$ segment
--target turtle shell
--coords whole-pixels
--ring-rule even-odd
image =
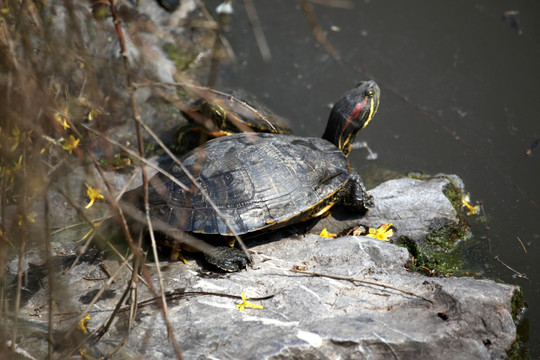
[[[289,134],[292,133],[286,120],[276,115],[265,109],[265,107],[259,104],[257,109],[246,102],[238,99],[230,95],[222,94],[219,97],[214,94],[213,100],[203,99],[196,101],[194,110],[205,117],[212,119],[213,123],[225,134],[241,132],[263,132],[283,134]],[[188,118],[189,122],[196,123],[196,120]]]
[[[320,210],[336,201],[336,193],[348,182],[350,175],[350,164],[343,152],[329,141],[319,138],[310,138],[266,133],[248,134],[241,133],[214,139],[187,155],[182,162],[229,223],[235,233],[239,235],[267,228],[274,228],[297,222],[316,214]],[[186,191],[160,173],[150,180],[149,197],[151,217],[159,219],[181,230],[197,233],[232,235],[231,229],[179,166],[170,166],[169,172],[190,189]]]
[[[183,154],[203,144],[209,139],[242,132],[258,132],[282,134],[290,134],[291,130],[287,120],[272,113],[259,103],[256,108],[244,101],[240,100],[233,96],[211,89],[202,89],[198,94],[203,96],[192,104],[191,108],[183,110],[183,114],[187,122],[176,129],[175,134],[176,143],[170,146],[176,153]]]

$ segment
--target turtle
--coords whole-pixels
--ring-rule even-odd
[[[179,154],[183,154],[205,143],[207,140],[240,132],[263,132],[281,134],[290,134],[291,130],[286,120],[258,105],[258,109],[232,95],[215,90],[206,88],[196,90],[201,97],[193,102],[191,107],[182,111],[187,122],[176,129],[173,150]]]
[[[333,106],[322,138],[266,133],[239,133],[213,139],[186,155],[180,164],[173,164],[166,170],[186,187],[182,187],[160,172],[150,179],[148,197],[150,217],[181,231],[197,234],[214,234],[223,236],[242,235],[275,229],[322,215],[338,202],[355,211],[365,211],[374,205],[372,196],[368,194],[359,174],[352,171],[348,156],[357,133],[369,124],[379,107],[380,90],[375,81],[364,81],[345,93]],[[224,246],[204,255],[209,262],[226,271],[238,271],[249,265],[248,256],[238,248]],[[140,190],[138,203],[141,207],[142,198]],[[194,181],[189,180],[192,174]]]

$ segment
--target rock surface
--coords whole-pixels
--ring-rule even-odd
[[[456,211],[444,192],[451,183],[449,178],[441,176],[426,181],[408,178],[401,178],[384,182],[368,192],[376,199],[375,207],[370,209],[361,219],[355,214],[348,213],[338,208],[332,210],[333,216],[323,219],[313,228],[313,232],[319,232],[325,227],[333,233],[338,233],[359,225],[366,227],[378,228],[382,223],[392,223],[395,229],[394,239],[403,236],[421,244],[428,233],[447,224],[457,224],[459,220]]]
[[[270,239],[252,241],[247,245],[254,254],[255,264],[252,269],[233,274],[217,274],[200,267],[198,256],[187,264],[162,262],[160,267],[166,292],[174,292],[168,304],[168,316],[177,342],[185,359],[324,359],[329,358],[374,359],[504,359],[514,340],[516,331],[512,315],[512,300],[518,291],[518,287],[470,278],[433,278],[410,272],[404,267],[409,260],[407,250],[390,243],[359,236],[347,236],[334,239],[322,238],[316,235],[291,236],[274,242]],[[354,220],[376,227],[381,222],[395,221],[397,231],[422,237],[435,217],[457,222],[455,211],[441,191],[446,179],[426,181],[401,179],[382,184],[371,191],[379,207],[369,211],[364,218]],[[108,280],[90,252],[72,269],[64,275],[56,274],[54,328],[57,333],[76,323],[80,317],[76,314],[84,309]],[[128,342],[111,357],[120,359],[140,356],[153,359],[168,359],[176,357],[161,312],[155,305],[140,307]],[[20,336],[18,353],[41,359],[46,352],[48,280],[36,267],[28,280],[42,284],[27,296],[19,318]],[[131,272],[125,268],[90,310],[87,327],[92,332],[107,321],[131,278]],[[86,351],[94,357],[105,356],[119,344],[127,328],[128,311],[121,311],[106,334]],[[241,313],[237,306],[242,300],[209,293],[239,295],[244,292],[250,298],[274,296],[265,300],[250,300],[264,309],[246,307]],[[154,297],[147,287],[139,282],[139,301]],[[66,268],[73,260],[73,256],[59,256],[58,268]],[[102,262],[114,273],[121,263],[110,258]],[[58,337],[64,355],[74,347],[63,337]],[[157,287],[158,281],[154,264],[148,263],[149,275]],[[291,272],[295,266],[330,277]],[[389,207],[384,204],[390,199],[395,202]]]

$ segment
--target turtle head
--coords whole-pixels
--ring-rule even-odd
[[[379,106],[380,90],[377,84],[373,81],[366,81],[360,83],[354,88],[345,93],[333,106],[323,138],[331,142],[340,149],[347,155],[350,151],[357,134],[360,130],[367,126],[374,116]]]

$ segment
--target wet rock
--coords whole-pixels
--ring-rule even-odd
[[[405,265],[411,260],[407,250],[394,244],[359,236],[347,236],[329,240],[313,234],[292,236],[280,240],[259,238],[247,244],[255,259],[254,267],[238,273],[224,274],[207,271],[196,255],[188,264],[160,262],[164,287],[169,294],[168,315],[176,340],[185,359],[230,358],[265,359],[332,358],[385,359],[389,358],[484,359],[503,359],[514,341],[516,330],[512,315],[512,303],[519,291],[518,287],[470,278],[435,278],[408,271]],[[441,194],[447,180],[439,179],[424,181],[402,179],[382,184],[371,191],[378,206],[354,221],[377,227],[380,222],[395,222],[397,231],[419,239],[427,235],[434,218],[458,219],[449,200]],[[96,256],[86,256],[67,274],[56,273],[55,290],[57,298],[54,321],[55,330],[62,333],[79,320],[72,312],[84,310],[108,279]],[[157,359],[174,359],[175,353],[158,306],[140,306],[128,341],[112,358],[140,357]],[[48,294],[47,281],[42,280],[43,286],[28,300],[20,314],[20,322],[33,331],[21,331],[20,347],[36,358],[45,354],[47,316],[37,317],[35,308],[45,315]],[[131,272],[110,258],[105,263],[110,272],[120,271],[117,279],[90,309],[87,327],[92,332],[107,321],[131,278]],[[120,342],[128,326],[128,311],[121,310],[103,338],[87,349],[92,356],[105,356]],[[263,310],[247,307],[241,313],[237,305],[242,301],[222,295],[227,294],[238,296],[244,292],[255,304],[264,306]],[[138,291],[140,301],[155,297],[141,282]],[[158,280],[154,263],[148,263],[149,275],[157,286]],[[65,340],[63,352],[74,347]],[[294,268],[305,269],[308,273],[291,272]],[[253,298],[273,296],[264,300]]]

